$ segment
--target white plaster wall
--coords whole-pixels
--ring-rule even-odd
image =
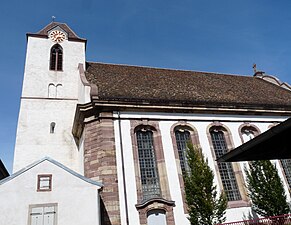
[[[79,86],[78,93],[78,103],[82,104],[90,102],[91,98],[90,100],[90,95],[91,87],[89,85],[85,85],[81,79],[80,73],[79,75],[79,79],[78,81],[79,83],[78,88]]]
[[[49,71],[50,49],[55,43],[49,39],[32,37],[28,37],[25,68],[21,101],[16,138],[15,151],[13,170],[14,172],[39,159],[45,156],[50,156],[63,164],[76,171],[82,172],[82,167],[79,166],[78,151],[72,135],[72,128],[76,105],[78,102],[78,93],[80,78],[79,79],[78,63],[85,65],[85,43],[81,42],[74,42],[66,40],[60,44],[63,49],[63,71]],[[62,84],[62,91],[57,95],[58,99],[48,98],[48,87],[51,83],[55,85]],[[55,121],[56,125],[55,133],[50,135],[50,123]]]
[[[244,121],[256,125],[260,130],[262,132],[266,131],[270,125],[277,121],[278,122],[284,121],[288,117],[275,116],[223,115],[201,114],[177,114],[155,113],[122,112],[121,115],[122,120],[121,122],[123,146],[125,161],[125,166],[127,190],[128,194],[129,218],[138,219],[138,214],[135,205],[137,202],[135,177],[132,151],[132,142],[130,132],[130,119],[155,119],[160,120],[159,125],[161,133],[164,153],[171,197],[176,204],[174,208],[175,224],[189,224],[187,216],[184,212],[182,201],[182,196],[180,190],[180,185],[178,179],[177,167],[175,160],[170,132],[170,128],[179,121],[183,120],[195,127],[198,133],[201,147],[205,157],[208,158],[209,165],[212,170],[215,170],[215,162],[213,158],[207,134],[207,130],[213,121],[219,121],[230,130],[233,143],[236,147],[242,144],[238,129],[242,125]],[[252,213],[250,207],[228,208],[226,213],[228,222],[243,220]],[[121,162],[118,126],[118,119],[115,122],[115,136],[117,152],[117,157],[119,184],[120,202],[124,202],[122,177],[121,170]],[[221,189],[218,179],[218,171],[215,171],[215,176],[214,183],[220,191]],[[244,165],[247,162],[240,162],[240,166],[243,172]],[[123,206],[122,204],[120,208],[124,211]],[[117,118],[117,114],[113,115]]]
[[[117,170],[118,180],[118,185],[119,197],[120,205],[121,225],[126,225],[125,197],[124,190],[124,179],[125,179],[127,198],[128,214],[129,224],[134,224],[139,225],[139,216],[138,212],[135,207],[135,204],[137,204],[137,199],[136,184],[133,159],[133,152],[131,139],[130,132],[130,121],[121,121],[122,133],[121,132],[123,147],[122,145],[123,151],[124,163],[125,177],[123,177],[122,170],[122,164],[121,155],[122,153],[120,143],[120,139],[119,124],[118,120],[115,120],[114,123],[115,141],[116,147]]]
[[[49,71],[50,51],[51,47],[56,44],[49,39],[30,37],[28,39],[24,77],[22,95],[22,97],[48,97],[48,86],[51,82],[55,84],[59,83],[63,84],[63,98],[71,98],[78,99],[78,83],[79,77],[78,64],[81,63],[85,66],[85,43],[81,42],[74,42],[66,40],[60,44],[63,49],[63,71]]]
[[[79,161],[79,166],[80,170],[79,173],[83,175],[84,175],[84,135],[85,137],[84,132],[86,131],[84,131],[79,141],[79,149],[78,147],[79,153],[78,157]]]
[[[19,225],[27,225],[29,214],[29,205],[38,204],[57,203],[57,224],[84,225],[90,224],[95,225],[99,225],[100,218],[99,211],[99,200],[98,191],[99,187],[88,183],[47,161],[45,161],[0,186],[0,206],[1,210],[0,217],[0,224]],[[37,192],[37,174],[52,174],[52,191],[48,192]]]
[[[55,159],[70,168],[76,171],[79,171],[78,155],[78,150],[73,138],[72,132],[72,127],[75,109],[76,105],[74,101],[47,100],[35,99],[26,99],[21,102],[18,124],[14,157],[14,165],[13,170],[14,172],[43,157],[48,156]],[[51,121],[56,123],[55,129],[55,133],[50,133],[50,125]]]

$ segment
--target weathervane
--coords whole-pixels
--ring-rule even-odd
[[[52,16],[52,22],[55,22],[56,17],[54,16]]]

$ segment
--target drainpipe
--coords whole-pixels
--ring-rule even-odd
[[[123,183],[124,197],[125,205],[126,221],[126,225],[129,225],[128,207],[127,197],[127,193],[125,177],[124,159],[123,149],[122,136],[121,122],[120,115],[120,111],[118,111],[118,121],[119,129],[120,145],[121,155],[122,169]]]

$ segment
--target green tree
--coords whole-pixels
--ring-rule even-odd
[[[214,175],[203,155],[200,149],[191,145],[188,145],[187,154],[187,171],[183,174],[184,180],[186,198],[186,202],[188,206],[189,220],[192,225],[210,225],[225,222],[225,212],[227,205],[226,197],[222,192],[218,198],[217,195],[217,188],[213,183]]]
[[[275,165],[268,160],[260,160],[256,161],[252,161],[249,165],[249,171],[245,166],[245,170],[247,177],[247,184],[248,194],[252,202],[254,211],[262,216],[273,216],[285,214],[289,213],[290,209],[287,202],[284,188]]]

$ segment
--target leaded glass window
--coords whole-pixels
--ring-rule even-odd
[[[230,201],[241,200],[241,196],[238,187],[233,168],[231,163],[227,162],[217,162],[218,167],[220,175],[224,190],[226,194],[228,201]],[[211,131],[211,137],[214,150],[216,157],[217,159],[226,153],[227,153],[227,147],[223,131],[219,131],[215,130],[216,131]]]
[[[291,159],[281,159],[280,161],[283,168],[284,173],[288,184],[289,188],[291,188]]]
[[[140,170],[142,187],[143,195],[143,200],[147,200],[156,197],[160,197],[160,187],[156,158],[153,140],[153,135],[152,131],[148,130],[141,130],[136,132],[138,149],[138,153]]]
[[[243,142],[245,143],[252,139],[256,136],[257,136],[258,132],[257,129],[256,129],[253,127],[244,127],[241,129],[242,139],[243,137]]]
[[[57,44],[51,48],[50,63],[50,70],[61,71],[62,71],[63,65],[63,51],[61,46]]]
[[[182,172],[185,172],[187,169],[188,168],[186,155],[187,143],[190,142],[190,132],[186,130],[178,129],[175,132],[175,136],[176,140],[178,153],[180,162],[180,164]]]

